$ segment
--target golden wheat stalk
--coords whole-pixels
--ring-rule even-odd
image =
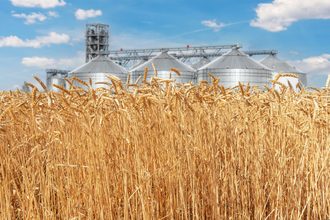
[[[158,73],[156,68],[154,64],[155,63],[151,63],[154,73],[154,76],[157,77],[158,75]]]
[[[78,82],[78,83],[87,87],[89,87],[89,86],[86,82],[82,80],[77,77],[73,77],[72,80]]]
[[[169,70],[175,73],[179,76],[181,76],[181,74],[179,70],[175,68],[172,68]]]
[[[149,71],[148,67],[146,67],[144,68],[143,81],[141,82],[146,83],[147,81],[148,71]]]
[[[287,77],[298,78],[300,77],[296,74],[292,73],[284,73],[280,74],[280,77]]]
[[[245,91],[243,85],[242,86],[241,82],[239,82],[239,88],[242,95],[243,97],[245,95]]]
[[[330,201],[329,181],[330,177],[329,126],[329,91],[325,89],[311,90],[302,88],[299,93],[286,92],[290,87],[260,89],[241,83],[234,88],[217,87],[204,81],[200,84],[177,83],[172,79],[164,79],[154,76],[151,83],[135,84],[133,89],[120,87],[120,83],[115,77],[106,82],[112,87],[94,89],[86,87],[69,90],[71,94],[39,91],[34,86],[31,93],[22,93],[15,91],[0,91],[0,197],[0,219],[65,219],[69,218],[82,219],[219,219],[327,219]],[[113,85],[117,88],[120,95],[113,94]]]
[[[130,82],[131,78],[131,74],[129,73],[128,72],[126,83],[126,87],[129,87]]]
[[[40,84],[44,91],[48,91],[47,86],[43,83],[41,79],[36,76],[34,76],[34,79]]]
[[[56,84],[52,84],[52,86],[67,94],[70,95],[72,94],[68,91],[68,90],[61,86]]]
[[[27,82],[24,84],[32,89],[34,89],[35,87],[36,91],[39,91],[37,87],[34,85],[30,83]]]

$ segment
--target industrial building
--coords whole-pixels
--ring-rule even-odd
[[[196,83],[201,80],[211,81],[207,73],[211,73],[220,78],[220,83],[226,87],[236,86],[238,82],[245,83],[249,83],[254,86],[263,86],[269,83],[275,73],[295,73],[299,75],[299,79],[306,87],[306,75],[285,62],[280,60],[276,57],[277,51],[271,50],[241,51],[240,46],[236,44],[230,45],[222,45],[193,47],[189,45],[185,47],[161,48],[118,50],[109,50],[109,25],[103,24],[87,24],[85,35],[86,63],[72,71],[68,75],[68,71],[56,70],[47,70],[47,85],[49,89],[53,89],[52,84],[58,84],[65,87],[65,77],[77,77],[87,82],[91,79],[95,88],[100,87],[96,82],[108,81],[106,75],[111,74],[116,76],[123,81],[126,81],[129,69],[132,74],[131,81],[135,81],[143,74],[146,67],[148,68],[148,81],[154,74],[153,66],[156,68],[158,77],[163,78],[174,78],[178,83],[192,82]],[[257,55],[269,55],[260,63],[251,58]],[[179,76],[170,69],[174,68],[180,71],[181,75]]]
[[[47,88],[50,90],[58,92],[56,91],[60,91],[52,85],[54,84],[58,85],[64,88],[66,87],[66,83],[65,78],[69,77],[68,76],[68,72],[70,72],[66,70],[52,69],[47,69],[46,72],[47,79],[46,80]]]
[[[171,55],[169,55],[167,51],[160,52],[160,54],[146,62],[136,67],[130,71],[132,74],[132,81],[134,82],[140,77],[144,75],[145,68],[149,69],[148,70],[147,80],[150,80],[151,76],[155,76],[154,66],[158,77],[167,79],[172,78],[176,80],[176,82],[181,83],[191,82],[196,83],[196,70],[184,63],[177,59]],[[174,68],[180,72],[180,76],[175,73],[176,72],[171,71],[171,68]]]
[[[220,78],[220,82],[223,86],[228,87],[232,87],[236,86],[240,82],[244,84],[248,83],[252,86],[259,86],[261,87],[268,84],[272,78],[272,73],[270,69],[259,63],[251,58],[246,54],[244,52],[240,51],[238,47],[234,47],[231,51],[216,59],[202,67],[198,71],[198,81],[205,80],[210,81],[211,80],[208,74],[211,73],[216,77]]]
[[[306,74],[298,70],[294,67],[288,64],[288,63],[277,58],[276,54],[272,54],[270,55],[269,55],[261,61],[261,65],[262,64],[271,69],[273,74],[273,78],[277,73],[283,74],[288,73],[292,74],[296,74],[299,78],[287,77],[281,77],[278,81],[288,86],[288,81],[295,89],[298,83],[300,83],[305,86],[307,85],[307,79]]]
[[[125,80],[127,76],[127,72],[126,69],[109,60],[109,25],[105,24],[87,24],[85,34],[85,51],[86,49],[85,58],[85,64],[71,71],[69,75],[67,70],[66,74],[62,74],[61,76],[47,73],[47,85],[50,90],[55,90],[51,84],[58,84],[65,87],[65,77],[71,77],[75,76],[87,82],[91,79],[94,83],[93,87],[99,87],[95,82],[103,81],[107,81],[106,74],[115,74],[119,76],[122,80]],[[53,72],[61,72],[61,70],[50,70]]]

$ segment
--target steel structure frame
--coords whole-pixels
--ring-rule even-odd
[[[94,58],[98,56],[109,56],[109,25],[105,24],[95,23],[97,24],[87,24],[86,26],[85,39],[86,44],[85,46],[86,52],[86,56],[85,61],[87,62]]]
[[[192,47],[188,45],[187,47],[181,47],[161,48],[139,49],[129,49],[125,50],[123,49],[110,51],[110,55],[109,55],[111,59],[116,61],[122,65],[127,66],[129,62],[133,61],[144,60],[148,60],[156,55],[157,53],[165,51],[184,62],[192,58],[211,58],[220,56],[226,52],[223,51],[236,47],[240,47],[237,43],[232,45],[224,45],[206,46],[202,46]],[[255,50],[251,51],[243,51],[250,56],[261,55],[277,54],[277,50]]]

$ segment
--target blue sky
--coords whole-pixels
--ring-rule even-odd
[[[195,45],[193,46],[241,43],[244,49],[275,49],[279,51],[279,58],[289,61],[300,69],[308,73],[309,86],[319,87],[324,86],[327,75],[330,71],[330,0],[263,0],[259,1],[251,0],[215,0],[201,1],[165,0],[141,1],[125,0],[117,1],[111,0],[1,0],[0,18],[1,22],[0,37],[0,90],[7,89],[14,89],[25,81],[32,81],[32,74],[38,75],[44,79],[46,67],[72,69],[84,63],[84,29],[86,23],[100,22],[109,24],[111,28],[111,49],[126,48],[140,48]],[[263,57],[254,57],[260,59]]]

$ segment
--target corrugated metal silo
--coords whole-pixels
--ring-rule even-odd
[[[109,81],[106,76],[111,74],[121,79],[124,84],[126,81],[128,72],[125,68],[117,64],[108,58],[103,56],[98,56],[87,63],[70,72],[69,76],[72,77],[76,77],[88,83],[90,78],[92,80],[93,84],[93,88],[96,88],[103,87],[103,85],[94,84],[97,82],[102,82]]]
[[[60,90],[53,86],[53,84],[58,85],[64,88],[66,87],[66,83],[65,78],[69,77],[68,76],[68,72],[70,71],[55,69],[48,69],[46,70],[47,80],[47,88],[50,90],[57,92],[61,91]]]
[[[220,78],[220,84],[226,87],[232,87],[237,86],[239,82],[246,84],[248,83],[252,86],[257,86],[262,87],[269,84],[269,83],[272,78],[272,74],[271,70],[254,60],[244,53],[239,50],[239,48],[234,48],[229,52],[222,56],[217,58],[199,69],[198,74],[198,81],[205,80],[211,83],[211,78],[207,75],[210,73],[219,78]]]
[[[148,75],[147,80],[150,80],[153,75],[154,77],[154,71],[152,65],[153,63],[158,73],[159,78],[169,79],[170,77],[175,80],[179,83],[196,82],[196,70],[180,61],[171,55],[170,55],[165,51],[159,54],[148,61],[136,67],[131,70],[132,74],[132,82],[135,82],[141,75],[143,78],[144,71],[147,66],[148,70]],[[181,75],[179,76],[169,70],[172,68],[174,68],[180,71]]]
[[[290,82],[293,87],[295,87],[298,83],[299,82],[305,86],[307,85],[307,78],[305,73],[303,73],[287,63],[286,62],[279,59],[278,60],[277,56],[274,54],[268,56],[261,61],[261,63],[269,68],[273,71],[273,77],[278,73],[292,73],[298,75],[298,79],[290,77],[281,77],[278,82],[284,83],[282,84],[288,85],[288,81]]]

